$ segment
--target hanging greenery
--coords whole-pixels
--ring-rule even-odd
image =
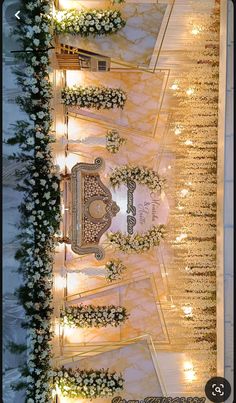
[[[102,87],[90,86],[86,87],[80,86],[75,86],[73,87],[67,87],[62,90],[62,101],[65,105],[70,106],[77,106],[80,108],[92,108],[97,110],[104,109],[108,109],[119,108],[123,109],[127,98],[124,91],[118,88]]]
[[[114,129],[110,130],[108,130],[106,136],[106,148],[109,152],[114,154],[118,152],[121,146],[126,143],[126,139],[120,136],[118,131]]]
[[[105,266],[106,271],[107,269],[107,274],[106,276],[107,280],[111,282],[116,280],[121,279],[122,273],[126,270],[126,266],[124,265],[120,259],[114,259],[116,260],[111,260],[106,263]]]
[[[115,372],[111,372],[107,369],[95,370],[84,370],[61,367],[53,370],[53,382],[52,386],[55,390],[56,386],[60,391],[63,397],[70,398],[83,398],[92,399],[106,397],[110,397],[122,391],[124,387],[124,379],[121,374]]]
[[[13,126],[14,136],[8,140],[9,144],[18,145],[20,151],[10,157],[22,163],[22,168],[15,173],[18,179],[17,189],[23,192],[23,200],[19,208],[21,215],[18,240],[22,243],[16,254],[16,258],[19,262],[19,272],[22,276],[23,284],[16,292],[20,302],[25,310],[25,322],[21,325],[27,329],[27,363],[22,372],[22,378],[19,384],[13,385],[14,390],[26,388],[26,403],[49,402],[51,399],[51,392],[49,384],[51,380],[51,345],[52,333],[51,326],[52,304],[53,261],[55,244],[54,237],[59,228],[60,218],[60,197],[59,182],[60,176],[55,165],[51,152],[51,143],[55,140],[50,132],[51,120],[51,85],[49,81],[49,56],[48,51],[52,38],[50,23],[47,17],[51,10],[51,0],[37,0],[33,1],[25,0],[21,7],[21,19],[15,31],[16,39],[20,44],[22,51],[16,55],[20,61],[20,69],[15,70],[22,94],[15,100],[26,115],[25,120],[18,120]],[[14,344],[9,347],[20,354],[24,350],[24,346]]]
[[[160,177],[157,172],[148,168],[143,166],[139,167],[140,166],[133,166],[125,165],[120,167],[116,167],[112,172],[110,176],[110,182],[113,187],[119,186],[123,183],[127,184],[127,182],[132,180],[137,182],[142,185],[146,185],[152,192],[159,191],[163,189],[165,181],[165,179]]]
[[[160,226],[155,226],[144,234],[137,233],[133,235],[128,235],[118,232],[108,234],[108,241],[113,245],[119,248],[122,252],[127,253],[141,253],[145,252],[149,250],[153,247],[159,245],[161,240],[163,239],[166,231],[164,225],[158,225]]]
[[[83,305],[82,304],[77,306],[69,306],[64,308],[60,313],[60,322],[62,326],[75,327],[85,328],[90,327],[97,327],[95,328],[105,327],[109,325],[115,327],[116,327],[125,322],[129,315],[127,313],[126,308],[119,306],[111,305],[105,306]]]
[[[80,10],[80,11],[72,9],[73,10],[68,10],[56,11],[53,20],[56,34],[67,34],[78,35],[83,37],[92,36],[98,36],[114,34],[124,27],[126,23],[122,17],[120,11],[116,10],[101,10],[97,9],[91,10]]]

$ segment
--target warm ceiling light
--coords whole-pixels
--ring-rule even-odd
[[[170,89],[175,90],[179,89],[179,87],[177,83],[176,83],[172,84],[172,86],[170,88]]]
[[[180,127],[176,127],[174,131],[175,134],[177,135],[181,134],[182,131],[181,131]]]
[[[192,34],[194,35],[198,35],[200,33],[200,29],[196,27],[194,27],[191,31]]]
[[[193,368],[193,366],[191,362],[189,361],[185,361],[184,364],[184,371],[192,370]]]
[[[186,94],[190,96],[191,95],[194,93],[194,89],[193,88],[189,88],[186,90]]]
[[[190,267],[186,266],[185,269],[186,272],[190,272],[191,268],[190,270]]]
[[[191,382],[196,379],[196,373],[193,366],[191,362],[185,362],[184,365],[185,378],[189,381]]]
[[[183,312],[185,316],[186,317],[188,318],[193,316],[193,310],[192,306],[188,305],[186,305],[182,307]]]
[[[55,275],[54,280],[55,289],[58,290],[63,290],[66,286],[66,278],[59,275]]]
[[[180,236],[177,236],[176,239],[177,242],[181,242],[183,239],[187,238],[187,234],[185,234],[181,233]]]
[[[193,370],[189,370],[185,371],[185,376],[188,381],[191,382],[196,379],[196,374],[194,370],[192,369]]]
[[[186,140],[184,144],[187,145],[191,145],[194,143],[190,140]]]
[[[183,197],[185,197],[188,193],[189,192],[188,189],[183,189],[180,191],[180,195]]]

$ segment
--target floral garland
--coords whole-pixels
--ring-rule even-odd
[[[106,147],[109,152],[114,154],[118,152],[120,148],[126,141],[126,139],[121,137],[120,136],[117,130],[113,129],[108,131],[106,135]]]
[[[107,280],[111,282],[121,278],[122,273],[126,270],[126,266],[118,259],[114,260],[112,260],[107,262],[105,265],[105,269],[107,270],[107,274],[106,276]]]
[[[94,36],[108,35],[116,33],[126,25],[125,21],[122,17],[120,11],[116,10],[84,10],[80,11],[71,9],[73,10],[69,10],[57,11],[55,15],[53,20],[56,34],[67,34],[78,35],[84,37],[86,37],[90,35],[96,37]]]
[[[123,183],[127,183],[128,180],[133,180],[141,184],[145,185],[153,192],[159,191],[164,188],[165,179],[161,178],[156,171],[149,169],[145,167],[133,166],[125,165],[120,167],[116,167],[113,171],[110,176],[110,182],[113,187],[119,186]]]
[[[125,92],[118,88],[102,87],[90,86],[86,87],[80,86],[75,86],[71,88],[67,87],[62,90],[62,101],[65,105],[76,106],[88,108],[93,108],[98,110],[103,109],[113,109],[114,107],[123,109],[127,98]]]
[[[54,237],[59,228],[60,218],[60,204],[59,175],[53,161],[51,150],[51,144],[54,140],[50,134],[51,118],[50,112],[51,88],[49,81],[49,57],[48,50],[52,36],[48,18],[51,8],[51,0],[26,0],[22,3],[20,24],[14,31],[22,47],[22,52],[17,54],[21,64],[20,69],[15,71],[18,78],[18,82],[22,89],[22,94],[16,100],[20,107],[28,116],[28,120],[18,120],[14,126],[14,137],[8,140],[8,144],[18,144],[21,150],[18,154],[13,154],[11,158],[23,163],[23,168],[15,173],[19,179],[17,189],[23,192],[23,201],[19,208],[21,215],[19,240],[20,238],[21,246],[15,255],[20,264],[19,271],[23,278],[23,284],[16,292],[20,302],[25,310],[25,321],[21,326],[27,329],[27,365],[22,371],[22,381],[12,387],[16,390],[26,388],[26,403],[51,402],[51,396],[50,384],[52,375],[51,368],[51,345],[52,333],[51,329],[53,266],[53,257],[55,244]],[[18,352],[24,351],[20,348]]]
[[[69,398],[82,398],[93,399],[99,397],[110,397],[119,392],[123,390],[124,386],[124,379],[121,374],[117,374],[116,372],[109,372],[109,369],[94,370],[66,369],[64,366],[58,369],[54,369],[53,374],[53,387],[56,388],[56,385],[63,396]]]
[[[105,306],[83,305],[82,304],[77,306],[69,306],[61,310],[60,315],[60,322],[62,326],[75,327],[85,328],[92,327],[100,328],[101,327],[105,327],[109,325],[115,327],[119,326],[123,322],[130,316],[127,313],[126,308],[118,306],[111,305]]]
[[[126,235],[120,232],[116,232],[114,233],[108,234],[108,239],[111,244],[118,247],[122,252],[127,253],[141,253],[145,252],[149,250],[153,247],[159,245],[161,240],[164,238],[165,232],[165,225],[158,225],[160,226],[155,226],[146,233],[142,234],[137,233],[134,235]]]

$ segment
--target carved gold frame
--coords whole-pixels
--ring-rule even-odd
[[[104,249],[98,245],[100,238],[111,225],[112,218],[119,210],[118,206],[112,200],[112,195],[109,189],[101,181],[98,173],[104,166],[103,158],[97,157],[93,163],[78,163],[71,169],[71,202],[72,206],[71,211],[71,248],[73,252],[79,255],[91,254],[95,254],[95,258],[98,260],[102,260],[105,255]],[[85,202],[84,199],[84,177],[87,175],[92,175],[96,176],[97,181],[104,194],[101,197],[100,195],[94,196]],[[85,224],[84,219],[86,218],[91,222],[104,224],[102,228],[96,235],[96,243],[84,243],[83,232]],[[99,219],[92,217],[89,211],[89,203],[94,202],[95,201],[102,201],[108,208],[103,217]]]

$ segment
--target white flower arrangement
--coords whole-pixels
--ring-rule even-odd
[[[52,306],[53,263],[55,245],[55,236],[59,228],[61,216],[60,211],[60,193],[59,184],[60,176],[54,163],[51,151],[51,144],[54,140],[50,133],[51,119],[51,85],[49,81],[49,59],[48,48],[52,39],[51,28],[51,22],[48,18],[51,8],[51,0],[26,0],[22,3],[21,10],[22,18],[15,31],[15,35],[20,42],[23,51],[16,55],[21,60],[20,69],[15,71],[17,79],[22,91],[16,101],[28,116],[28,120],[18,120],[14,126],[14,136],[7,141],[11,145],[18,144],[20,149],[19,154],[13,154],[12,159],[22,162],[23,167],[15,173],[19,179],[17,189],[23,192],[23,200],[19,208],[21,215],[19,240],[22,244],[16,254],[16,258],[19,262],[19,272],[23,278],[23,285],[16,291],[19,301],[25,309],[25,322],[21,325],[27,329],[27,365],[22,371],[22,381],[12,387],[16,389],[26,388],[26,402],[42,403],[51,401],[51,346],[52,332],[51,328]]]
[[[109,152],[114,154],[118,152],[121,146],[125,143],[126,143],[126,139],[120,136],[118,131],[114,129],[110,130],[108,130],[106,136],[106,148]]]
[[[60,315],[60,325],[67,327],[78,327],[83,328],[94,327],[98,328],[102,327],[111,326],[116,327],[123,323],[129,316],[127,313],[126,308],[119,306],[109,305],[105,306],[83,305],[81,304],[76,306],[68,306],[61,310]]]
[[[114,188],[121,185],[122,183],[126,183],[130,180],[135,181],[142,185],[146,185],[152,192],[161,191],[163,188],[165,183],[165,179],[160,177],[156,171],[150,169],[143,166],[139,167],[140,166],[133,166],[125,165],[120,167],[116,167],[112,172],[110,176],[110,183]]]
[[[113,34],[117,32],[125,26],[126,22],[122,17],[120,11],[116,10],[82,10],[80,11],[71,9],[73,10],[67,10],[57,11],[53,19],[55,31],[56,34],[67,34],[78,35],[82,37],[108,35]]]
[[[62,101],[65,105],[70,106],[77,106],[81,108],[93,108],[98,110],[103,109],[108,109],[119,108],[123,109],[127,98],[125,92],[118,88],[103,87],[89,86],[75,86],[73,87],[67,87],[62,90]]]
[[[124,265],[120,259],[115,259],[117,260],[112,260],[107,262],[105,265],[105,269],[107,270],[107,274],[106,276],[107,280],[111,282],[121,278],[122,273],[126,270],[126,266]]]
[[[166,230],[164,225],[158,225],[150,229],[147,233],[141,234],[137,233],[133,235],[128,235],[118,232],[108,234],[108,241],[113,245],[119,248],[119,250],[125,253],[143,253],[150,250],[152,248],[159,245],[161,240],[164,238]]]
[[[124,379],[121,374],[115,372],[111,372],[107,369],[95,370],[84,370],[61,367],[53,370],[53,381],[52,386],[54,389],[58,388],[60,391],[63,397],[70,398],[81,398],[94,399],[100,397],[111,397],[115,394],[122,391],[124,387]]]

